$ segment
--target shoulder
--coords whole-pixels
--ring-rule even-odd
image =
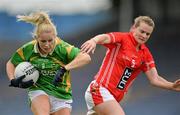
[[[111,39],[112,43],[120,42],[128,40],[127,37],[129,37],[129,33],[127,32],[111,32],[106,34],[109,35]]]
[[[141,50],[142,49],[145,51],[149,51],[149,49],[147,45],[146,44],[142,44],[141,46]]]
[[[55,51],[58,52],[65,53],[69,54],[70,52],[75,50],[79,50],[79,48],[77,48],[70,44],[66,42],[59,38],[56,38],[56,46]]]
[[[32,53],[33,53],[34,49],[34,44],[37,42],[33,40],[33,41],[28,42],[16,50],[16,51],[13,55],[11,59],[15,61],[14,62],[15,64],[17,60],[18,63],[21,59],[21,61],[28,60]]]
[[[32,40],[32,41],[26,43],[19,48],[18,49],[17,51],[22,50],[23,52],[26,51],[32,51],[34,48],[35,43],[36,45],[36,40]]]
[[[114,36],[115,37],[119,37],[128,36],[130,34],[127,32],[108,32],[110,33],[105,33],[108,35],[112,37]]]
[[[55,41],[56,41],[56,46],[61,47],[65,47],[63,48],[67,47],[71,47],[72,45],[62,40],[61,38],[57,37]]]
[[[24,48],[30,48],[31,47],[32,49],[37,42],[36,40],[32,40],[32,41],[26,43],[21,47]]]
[[[141,46],[142,51],[143,49],[144,55],[148,56],[148,55],[152,56],[152,54],[150,50],[147,45],[143,44]]]

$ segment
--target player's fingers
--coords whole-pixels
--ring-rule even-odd
[[[85,46],[80,48],[82,49],[79,51],[84,52],[85,52],[85,48],[87,48]]]
[[[82,47],[80,51],[83,52],[87,52],[85,51],[86,47],[85,45],[84,47]]]
[[[90,47],[86,47],[84,51],[87,53],[89,53]]]
[[[90,44],[86,44],[81,50],[85,52],[89,51],[87,50],[91,48]]]
[[[22,81],[23,78],[24,80],[25,76],[26,75],[23,75],[17,78],[18,81]]]
[[[176,84],[180,84],[180,79],[179,79],[175,81]]]
[[[81,47],[82,48],[86,46],[86,42],[82,44]]]
[[[90,47],[87,52],[88,53],[92,52],[94,48],[92,47]]]
[[[92,54],[94,54],[96,48],[95,48],[92,50]]]
[[[81,45],[81,48],[86,47],[89,43],[90,45],[89,41],[87,41]]]
[[[84,50],[88,48],[86,47],[89,47],[88,43],[84,43],[81,47],[81,51],[86,51]]]

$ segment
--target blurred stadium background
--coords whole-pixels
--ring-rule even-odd
[[[18,14],[24,14],[39,10],[45,10],[49,12],[53,21],[57,27],[59,36],[64,40],[78,47],[80,47],[83,42],[100,33],[104,33],[112,31],[128,31],[133,21],[133,18],[140,15],[148,15],[152,17],[156,23],[156,27],[152,36],[147,44],[154,56],[159,73],[167,79],[173,81],[180,78],[180,34],[180,1],[178,0],[52,0],[33,0],[29,1],[19,0],[1,0],[0,3],[0,74],[0,115],[32,115],[29,107],[27,103],[27,96],[26,91],[22,89],[11,88],[7,87],[9,83],[5,71],[5,64],[13,52],[24,43],[31,40],[31,33],[34,27],[23,22],[17,22],[15,16]],[[121,104],[127,115],[180,115],[180,93],[171,91],[164,90],[151,86],[146,77],[142,73],[136,80],[125,97]],[[84,93],[88,85],[99,68],[106,50],[102,47],[98,46],[94,55],[92,55],[92,62],[83,68],[72,71],[73,99],[74,99],[72,115],[85,115],[87,110],[84,98]]]

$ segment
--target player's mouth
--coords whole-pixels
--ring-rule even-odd
[[[147,40],[144,38],[139,37],[141,38],[138,39],[144,42]]]

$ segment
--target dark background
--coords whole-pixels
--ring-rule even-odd
[[[104,10],[91,14],[81,14],[61,15],[55,14],[51,15],[53,21],[57,27],[59,36],[64,40],[78,47],[84,42],[97,34],[115,31],[128,31],[133,22],[134,18],[140,15],[146,15],[151,16],[154,20],[156,25],[153,34],[147,44],[154,57],[159,74],[168,80],[173,81],[180,78],[180,29],[180,1],[178,0],[110,0],[112,7],[106,10]],[[30,108],[27,103],[27,95],[26,91],[22,89],[12,88],[8,87],[9,82],[6,75],[5,68],[5,64],[16,49],[31,39],[31,33],[33,30],[33,26],[23,22],[17,22],[15,16],[8,13],[8,11],[0,10],[0,93],[0,115],[32,115]],[[127,94],[121,104],[126,114],[127,115],[180,115],[180,93],[153,87],[149,82],[144,74],[140,74],[137,78]],[[91,63],[84,67],[72,71],[72,75],[73,97],[74,101],[73,106],[72,115],[85,115],[87,110],[84,98],[84,92],[98,70],[105,54],[105,49],[101,46],[97,46],[95,53],[92,57]]]

